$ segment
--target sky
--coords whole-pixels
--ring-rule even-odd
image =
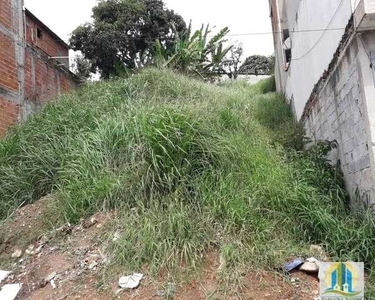
[[[253,33],[258,33],[271,32],[271,24],[269,13],[268,0],[164,0],[167,8],[172,9],[183,17],[187,23],[192,19],[194,28],[199,28],[202,23],[216,26],[216,30],[228,26],[230,30],[230,35]],[[77,27],[82,24],[91,20],[91,10],[98,0],[25,0],[25,5],[29,10],[52,30],[61,38],[66,41],[69,39],[69,34]],[[244,57],[255,54],[269,55],[273,54],[273,43],[271,34],[264,34],[260,35],[246,35],[230,36],[231,41],[242,43],[244,50]]]

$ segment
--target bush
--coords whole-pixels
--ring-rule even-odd
[[[263,80],[258,83],[259,91],[264,94],[272,92],[276,92],[276,85],[275,76],[273,75],[268,78]]]

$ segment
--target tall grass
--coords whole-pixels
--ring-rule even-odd
[[[253,86],[238,83],[216,87],[169,72],[149,69],[129,79],[91,84],[77,92],[63,97],[59,102],[48,105],[41,113],[10,132],[0,143],[0,217],[4,218],[18,205],[32,202],[49,193],[59,194],[56,210],[62,219],[74,222],[99,210],[118,208],[122,217],[116,223],[123,236],[112,244],[115,260],[130,270],[137,270],[147,265],[154,271],[185,263],[196,266],[206,252],[215,249],[223,254],[226,270],[245,270],[252,267],[278,268],[291,254],[308,254],[308,244],[322,244],[334,259],[364,261],[369,268],[375,264],[375,222],[371,215],[364,213],[356,215],[346,208],[347,197],[338,171],[326,164],[321,148],[303,151],[303,131],[294,120],[286,103],[280,96],[272,92],[269,81]]]

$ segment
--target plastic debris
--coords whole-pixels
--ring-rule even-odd
[[[312,257],[307,259],[306,259],[305,263],[300,267],[300,270],[307,273],[318,273],[319,271],[320,263],[316,258]]]
[[[51,285],[54,290],[57,286],[54,279],[53,278],[50,282]]]
[[[285,272],[289,272],[297,268],[303,264],[304,262],[305,261],[301,258],[297,259],[294,260],[294,261],[287,263],[283,266],[283,271]]]
[[[119,286],[124,289],[132,289],[137,288],[140,284],[141,279],[142,281],[143,275],[144,274],[138,273],[133,273],[132,275],[126,276],[121,277],[119,281]]]
[[[8,277],[8,275],[12,272],[8,271],[0,270],[0,283]]]
[[[0,299],[3,300],[14,300],[18,294],[22,286],[21,284],[8,284],[4,286],[3,287],[0,292]]]

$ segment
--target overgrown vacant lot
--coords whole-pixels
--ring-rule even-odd
[[[375,265],[375,223],[370,214],[349,212],[346,204],[347,198],[338,172],[324,161],[322,146],[303,152],[302,131],[293,119],[288,107],[281,96],[269,91],[273,82],[266,81],[252,87],[240,82],[218,86],[202,83],[170,72],[151,69],[131,78],[88,85],[77,92],[63,97],[59,102],[48,105],[42,112],[8,134],[0,143],[0,216],[3,220],[17,207],[34,202],[46,195],[52,194],[57,198],[44,217],[56,227],[66,222],[77,223],[99,211],[117,211],[111,226],[121,233],[117,240],[103,236],[112,263],[126,272],[138,271],[147,267],[149,274],[155,276],[165,270],[175,275],[182,266],[197,272],[206,255],[214,251],[220,253],[223,265],[221,275],[224,281],[240,285],[242,276],[251,270],[278,270],[285,261],[297,255],[308,255],[310,244],[321,244],[334,260],[364,261],[369,269]],[[374,281],[370,273],[368,296],[373,292],[370,286]]]

